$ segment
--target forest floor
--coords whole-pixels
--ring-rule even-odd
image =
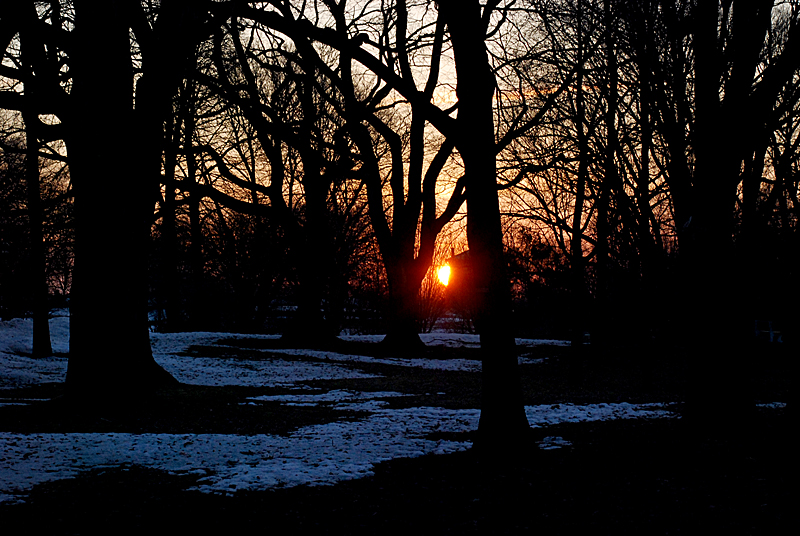
[[[369,475],[325,485],[297,485],[209,493],[196,489],[202,473],[161,470],[136,464],[105,465],[34,485],[19,503],[0,502],[2,534],[107,534],[124,529],[132,531],[225,533],[364,534],[784,534],[797,524],[796,447],[788,407],[762,404],[748,415],[714,422],[683,418],[678,403],[674,417],[562,422],[532,428],[523,456],[480,454],[469,448],[449,453],[396,458],[376,464]],[[210,434],[287,436],[302,427],[363,419],[370,408],[347,412],[329,404],[241,403],[269,393],[288,393],[286,386],[190,385],[155,394],[125,408],[72,409],[58,398],[64,388],[59,382],[0,389],[0,399],[48,401],[0,407],[0,432],[30,436],[55,433]],[[681,402],[685,395],[685,371],[664,354],[580,353],[563,346],[544,345],[525,348],[521,373],[526,406],[575,404]],[[481,374],[467,366],[438,372],[395,364],[383,358],[373,343],[350,343],[335,350],[340,355],[371,355],[379,359],[346,363],[362,376],[306,381],[306,387],[332,392],[405,393],[382,400],[394,409],[420,407],[479,408]],[[277,356],[279,342],[238,339],[188,348],[185,355],[213,359],[265,360]],[[768,356],[753,379],[753,392],[758,402],[787,401],[790,383],[781,361]],[[478,357],[474,347],[428,346],[425,359],[469,364]],[[428,433],[428,439],[471,443],[475,430]],[[328,357],[299,352],[303,360],[324,360]],[[559,438],[553,448],[545,448],[546,438]]]

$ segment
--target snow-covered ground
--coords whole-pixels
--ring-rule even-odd
[[[359,362],[375,362],[432,369],[478,371],[480,364],[470,360],[386,359],[302,350],[268,350],[274,354],[287,354],[287,359],[255,360],[193,357],[180,354],[193,345],[215,345],[219,339],[235,337],[251,339],[255,336],[221,333],[153,334],[151,338],[155,359],[182,382],[200,385],[278,386],[293,389],[290,395],[252,397],[241,402],[245,404],[279,403],[290,405],[332,405],[338,409],[365,411],[369,415],[363,419],[303,427],[286,436],[272,435],[80,433],[45,433],[25,434],[0,432],[0,502],[24,502],[26,493],[38,483],[73,477],[90,469],[137,465],[174,473],[199,475],[197,490],[220,493],[305,484],[330,484],[371,474],[374,464],[395,458],[454,452],[470,448],[467,442],[428,439],[433,432],[467,432],[477,428],[479,409],[455,410],[433,407],[390,409],[384,399],[408,393],[312,389],[302,384],[310,380],[361,378],[370,376],[352,367]],[[31,322],[28,318],[0,322],[0,390],[41,383],[63,381],[66,374],[66,357],[30,358]],[[653,418],[674,417],[667,404],[618,404],[526,406],[526,413],[531,426],[544,427],[560,423],[630,418]],[[422,336],[428,345],[477,346],[477,336],[436,333]],[[68,317],[59,316],[50,320],[54,351],[65,354],[68,349]],[[559,437],[548,437],[539,444],[543,449],[559,448],[570,444]],[[562,341],[518,340],[520,346],[555,345]],[[346,336],[345,339],[370,340],[370,337]]]

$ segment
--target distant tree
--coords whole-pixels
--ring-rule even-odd
[[[444,209],[439,209],[437,196],[445,166],[449,164],[455,144],[440,132],[436,136],[429,132],[430,108],[412,103],[409,113],[402,113],[403,101],[391,103],[392,84],[382,80],[382,87],[375,86],[364,99],[352,81],[357,74],[352,65],[354,58],[346,47],[340,59],[341,83],[345,97],[345,115],[361,160],[360,174],[367,188],[370,218],[386,269],[389,294],[387,335],[383,342],[388,349],[413,350],[423,345],[420,339],[423,282],[433,263],[437,239],[445,225],[452,219],[465,201],[463,178],[458,178],[452,190],[443,200]],[[360,35],[360,39],[371,39],[371,43],[394,44],[380,54],[381,68],[397,74],[421,103],[430,103],[442,83],[441,58],[446,44],[445,21],[425,7],[402,1],[389,6],[383,13],[382,26],[375,36]],[[345,19],[345,5],[342,1],[334,10],[337,34],[342,44],[352,37],[352,23]],[[428,51],[429,60],[420,59],[422,51]],[[414,76],[424,81],[420,90]],[[377,148],[385,148],[385,156],[379,153]]]
[[[418,335],[418,297],[421,280],[430,265],[436,235],[463,202],[463,186],[457,187],[452,203],[437,215],[436,181],[453,145],[444,145],[427,168],[424,156],[429,139],[423,110],[412,111],[410,137],[402,133],[407,125],[393,109],[404,105],[383,103],[391,88],[382,82],[373,88],[355,82],[349,50],[339,45],[359,42],[352,33],[360,25],[370,29],[372,12],[353,21],[346,20],[344,3],[324,5],[335,28],[333,32],[297,23],[306,15],[289,2],[274,2],[271,8],[239,9],[236,30],[226,42],[233,61],[225,66],[217,65],[216,73],[229,73],[212,83],[226,93],[253,126],[261,147],[267,155],[272,184],[262,192],[269,200],[274,219],[281,221],[292,249],[303,298],[300,309],[301,325],[319,324],[321,288],[340,289],[342,284],[327,285],[325,271],[320,272],[316,258],[336,259],[355,240],[363,240],[363,232],[337,231],[361,228],[353,216],[363,217],[361,195],[368,200],[371,232],[375,233],[385,264],[389,287],[388,342],[399,347],[421,345]],[[424,47],[434,46],[434,63],[424,92],[430,96],[438,83],[438,59],[443,39],[443,25],[439,25],[434,38],[424,42]],[[383,58],[391,71],[419,45],[403,42],[397,53]],[[389,39],[395,12],[409,17],[403,2],[399,10],[388,9],[377,40]],[[243,42],[237,32],[240,27],[252,27],[252,34],[260,37]],[[344,255],[331,275],[352,271]],[[325,35],[324,46],[338,51],[338,57],[312,43]],[[350,220],[337,223],[330,218],[336,212]],[[288,157],[298,158],[302,165],[281,162]],[[384,191],[392,191],[392,203],[384,203]],[[220,47],[219,59],[228,52]],[[303,210],[295,214],[291,204]],[[262,41],[273,48],[262,49]],[[297,188],[297,196],[287,185]]]
[[[38,92],[37,81],[34,76],[34,71],[40,69],[45,62],[48,70],[53,71],[57,62],[57,55],[51,49],[49,54],[43,42],[35,38],[37,18],[36,11],[32,10],[22,16],[19,39],[20,45],[20,65],[23,72],[22,79],[24,93],[22,111],[22,117],[25,127],[26,158],[25,169],[25,180],[27,187],[27,201],[30,247],[30,263],[29,267],[33,282],[33,337],[32,352],[35,357],[46,356],[52,354],[49,326],[49,310],[48,299],[49,291],[46,278],[46,255],[43,231],[43,212],[41,194],[39,153],[40,149],[40,120],[36,112]],[[53,22],[58,23],[58,17],[55,13]]]
[[[357,152],[358,177],[366,187],[370,220],[385,267],[388,287],[386,347],[401,351],[418,348],[422,343],[419,337],[419,301],[422,282],[432,263],[436,240],[444,226],[453,218],[465,200],[463,180],[457,180],[442,209],[438,207],[437,191],[444,168],[448,163],[453,149],[453,141],[430,132],[431,113],[441,114],[441,110],[428,106],[442,84],[441,59],[445,44],[445,24],[427,5],[402,2],[388,4],[380,11],[365,10],[360,17],[350,19],[345,2],[325,4],[333,19],[332,33],[319,28],[298,41],[299,51],[321,68],[321,73],[328,76],[343,100],[341,112],[346,122],[345,126]],[[354,65],[365,51],[359,45],[380,48],[378,56],[363,64],[363,68],[374,71],[378,78],[371,88],[354,82],[367,74]],[[312,45],[312,40],[321,39],[338,52],[337,63],[326,62]],[[407,112],[406,94],[398,97],[396,83],[415,95]],[[390,82],[383,78],[388,73],[397,78]],[[288,19],[292,10],[284,9]],[[417,76],[422,80],[418,89]]]
[[[33,307],[33,330],[32,353],[34,357],[50,356],[53,352],[50,338],[49,319],[49,288],[47,279],[46,260],[46,250],[43,227],[44,214],[41,196],[39,152],[40,144],[37,131],[38,119],[26,111],[22,114],[25,122],[26,149],[25,156],[25,180],[27,188],[27,201],[30,242],[30,264],[29,268],[32,279]]]
[[[6,45],[2,52],[5,57],[7,53],[15,68],[4,73],[11,82],[3,96],[9,107],[19,111],[20,127],[24,140],[24,148],[19,148],[14,138],[9,138],[10,144],[4,144],[6,151],[23,151],[25,156],[24,182],[27,194],[24,206],[27,218],[26,249],[22,258],[27,259],[25,288],[31,297],[29,307],[33,315],[33,356],[49,356],[52,352],[49,329],[49,283],[47,261],[48,254],[44,228],[45,220],[45,209],[43,201],[44,187],[40,178],[40,155],[54,149],[45,146],[57,129],[46,125],[40,120],[39,111],[44,109],[41,99],[47,92],[45,78],[52,76],[53,69],[57,70],[59,56],[52,45],[48,47],[37,35],[37,26],[42,22],[33,4],[16,5],[2,14],[2,38]],[[55,24],[60,20],[57,9],[51,15],[50,23]],[[63,157],[55,151],[51,153],[57,158]]]
[[[522,219],[510,227],[504,235],[505,253],[508,264],[511,283],[515,322],[515,330],[518,336],[528,337],[562,339],[568,338],[572,329],[570,309],[573,301],[569,299],[571,288],[571,275],[568,258],[560,247],[549,242],[547,233],[541,233],[532,228],[526,220]]]
[[[617,108],[615,123],[608,114],[604,125],[617,131],[605,147],[605,171],[602,184],[610,194],[605,226],[613,233],[598,233],[598,247],[608,236],[609,251],[628,272],[641,280],[641,294],[663,295],[665,288],[675,298],[653,315],[653,324],[670,323],[682,334],[681,346],[690,354],[698,391],[707,389],[707,400],[719,396],[738,398],[746,390],[740,367],[733,366],[752,328],[765,272],[755,267],[768,265],[770,239],[761,217],[772,211],[768,200],[775,169],[768,149],[779,128],[780,120],[794,105],[793,89],[797,76],[797,5],[792,2],[652,1],[604,1],[604,46],[618,50],[612,71],[612,55],[605,63],[606,81],[598,87],[618,87],[615,106],[610,95],[608,109]],[[665,278],[670,265],[668,257],[677,255],[680,277]],[[779,197],[776,193],[771,206],[776,207]],[[704,329],[682,329],[686,324]],[[618,163],[614,172],[611,157]]]
[[[311,342],[307,326],[314,326],[314,334],[322,341],[339,333],[348,277],[352,271],[353,253],[363,236],[363,198],[359,187],[353,188],[351,149],[335,109],[337,95],[317,74],[317,68],[294,51],[279,47],[265,48],[261,40],[271,43],[271,38],[258,23],[238,17],[215,36],[211,63],[196,73],[197,80],[225,103],[227,117],[219,119],[223,129],[233,129],[243,135],[226,139],[209,140],[194,147],[198,157],[215,169],[218,179],[213,191],[206,192],[233,210],[267,218],[284,234],[287,254],[291,262],[298,307],[294,321],[286,326],[285,337]],[[241,33],[245,27],[260,38],[242,42]],[[246,199],[224,194],[224,188],[244,193]]]
[[[71,269],[71,204],[69,198],[69,184],[59,147],[54,144],[42,146],[37,158],[39,164],[38,189],[31,192],[25,176],[27,169],[27,148],[25,144],[25,127],[18,113],[7,113],[0,136],[0,153],[2,160],[0,167],[0,208],[0,229],[2,260],[0,264],[0,316],[28,316],[34,309],[34,295],[37,290],[48,298],[47,306],[54,305],[69,292]],[[45,258],[33,267],[29,203],[32,193],[38,193],[42,220],[42,253]]]
[[[495,142],[493,95],[496,82],[488,59],[486,39],[494,16],[508,14],[493,1],[482,9],[479,3],[438,3],[432,40],[425,31],[416,34],[427,49],[439,51],[447,25],[457,73],[458,118],[449,116],[454,109],[443,110],[432,103],[432,87],[439,79],[431,76],[421,90],[414,81],[410,59],[409,14],[430,11],[429,3],[413,4],[398,1],[389,9],[379,9],[376,3],[357,11],[368,18],[349,21],[352,14],[345,2],[314,2],[305,10],[288,2],[271,2],[259,9],[240,8],[239,14],[287,37],[307,61],[329,46],[333,62],[318,61],[313,64],[342,91],[347,129],[358,150],[362,179],[367,181],[371,218],[391,282],[392,248],[402,245],[410,253],[415,253],[422,197],[434,192],[436,173],[428,172],[433,180],[423,180],[419,157],[410,158],[409,176],[402,167],[393,166],[389,183],[394,207],[409,207],[409,212],[394,213],[389,228],[384,205],[384,192],[379,171],[381,163],[368,148],[372,143],[371,129],[392,139],[370,107],[398,97],[410,104],[415,129],[423,129],[426,121],[444,136],[446,144],[457,149],[466,172],[455,193],[467,200],[468,237],[483,277],[478,288],[483,311],[480,315],[482,343],[485,350],[485,398],[481,429],[487,445],[499,446],[507,439],[518,439],[527,427],[516,371],[516,357],[513,337],[503,321],[511,310],[503,257],[495,162],[499,146]],[[351,90],[355,76],[376,82],[366,102]],[[390,242],[400,229],[396,225],[409,226],[412,241]],[[440,53],[432,55],[424,73],[437,73]],[[422,219],[428,210],[430,225],[437,221],[435,204],[422,209]],[[423,258],[422,269],[411,280],[421,281],[431,260]],[[426,251],[425,226],[423,222],[419,252]],[[393,159],[402,161],[400,152],[394,152]],[[435,154],[449,157],[449,149]]]
[[[594,10],[597,51],[588,67],[583,92],[596,111],[593,133],[585,140],[591,160],[588,191],[595,223],[586,227],[585,241],[593,246],[595,298],[614,290],[614,301],[622,301],[627,287],[619,283],[622,273],[633,279],[631,310],[648,309],[647,296],[662,296],[666,288],[674,298],[652,315],[652,326],[668,321],[682,335],[681,346],[690,354],[698,392],[710,385],[720,386],[699,398],[742,398],[746,383],[741,368],[733,366],[752,328],[765,272],[762,268],[771,256],[770,234],[761,222],[780,205],[778,190],[772,188],[775,171],[769,148],[773,139],[788,136],[779,126],[796,104],[798,7],[795,3],[611,1],[581,3],[582,8]],[[580,189],[572,189],[566,175],[557,169],[529,190],[541,205],[539,212],[557,229],[567,229],[564,209],[576,206]],[[578,4],[567,1],[546,3],[575,24],[578,15],[568,10]],[[682,278],[666,278],[670,257],[676,254]],[[570,123],[567,114],[553,119],[553,132]],[[606,318],[613,318],[607,299],[596,303]],[[579,130],[562,138],[580,146]],[[547,133],[537,133],[537,148],[546,146]],[[557,39],[549,50],[559,53]],[[683,329],[687,325],[704,327],[700,329]],[[567,56],[574,48],[564,47]]]
[[[0,151],[0,315],[4,318],[23,316],[27,311],[28,301],[25,296],[29,286],[25,276],[28,272],[28,227],[25,216],[26,210],[26,192],[24,156],[24,147],[20,147],[16,140],[4,139]]]

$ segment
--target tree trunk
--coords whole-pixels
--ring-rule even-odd
[[[47,282],[46,267],[47,263],[43,229],[43,213],[40,190],[39,143],[35,131],[38,118],[29,113],[23,114],[25,124],[26,140],[26,154],[25,173],[27,185],[30,247],[30,274],[32,287],[33,309],[33,330],[32,353],[33,357],[44,357],[53,354],[51,342],[49,324],[49,288]]]
[[[209,315],[204,303],[211,297],[205,295],[205,284],[203,248],[203,233],[200,210],[202,195],[199,191],[189,192],[188,207],[189,216],[188,281],[188,294],[186,303],[188,324],[189,330],[201,330],[213,328],[209,324]],[[197,171],[198,167],[194,152],[195,111],[194,92],[192,84],[187,84],[184,97],[183,122],[183,145],[185,154],[187,174],[186,180],[189,185],[196,184],[199,180]]]
[[[438,3],[448,22],[456,62],[459,134],[456,146],[462,157],[468,179],[466,188],[467,208],[467,235],[474,269],[477,305],[476,326],[480,335],[482,354],[482,397],[477,446],[488,451],[512,451],[519,448],[528,426],[523,404],[513,335],[508,328],[511,310],[509,286],[503,254],[502,233],[496,179],[495,143],[492,100],[495,84],[484,41],[486,29],[481,16],[481,6],[478,0],[464,2],[449,1]]]
[[[381,344],[388,351],[402,354],[422,350],[425,346],[419,335],[419,292],[424,273],[420,274],[419,262],[412,258],[403,257],[393,260],[389,259],[386,263],[387,276],[389,287],[389,302],[387,334]]]
[[[323,309],[324,284],[319,265],[320,256],[312,254],[310,247],[305,244],[305,240],[301,239],[293,244],[299,249],[293,256],[298,275],[297,312],[286,327],[281,339],[292,344],[300,344],[305,347],[324,347],[333,343],[338,333],[327,321]]]
[[[694,145],[695,155],[692,218],[681,241],[686,313],[690,324],[685,344],[694,366],[689,403],[703,424],[738,418],[748,406],[745,370],[742,364],[743,337],[753,326],[742,322],[744,317],[736,287],[737,271],[733,254],[733,215],[742,158],[743,136],[739,120],[726,114],[722,106],[731,104],[749,93],[754,69],[749,69],[749,78],[738,78],[741,88],[733,82],[726,83],[724,102],[720,96],[720,74],[725,66],[718,54],[718,9],[716,5],[699,3],[695,8],[696,112]],[[734,65],[731,69],[738,72],[744,65]],[[737,39],[738,46],[744,44],[745,37]]]
[[[576,346],[582,345],[585,328],[585,313],[588,303],[588,290],[586,286],[585,267],[585,260],[583,250],[583,216],[586,199],[586,191],[589,175],[589,165],[588,134],[586,130],[586,124],[585,96],[583,87],[584,79],[584,68],[582,23],[582,7],[578,5],[578,41],[575,107],[576,113],[574,121],[578,146],[578,160],[577,180],[571,228],[572,233],[570,245],[570,261],[573,297],[571,326],[572,330],[572,336],[571,345]],[[597,259],[598,266],[606,261],[598,254]],[[598,286],[606,281],[600,281],[598,277]],[[598,235],[598,242],[602,239]]]
[[[164,168],[165,182],[163,203],[161,207],[161,223],[160,234],[161,241],[160,266],[165,315],[165,322],[164,329],[169,332],[181,331],[183,324],[184,315],[181,300],[181,281],[178,265],[178,256],[177,219],[176,215],[177,205],[174,183],[176,179],[177,159],[179,148],[180,130],[177,119],[173,119],[169,124],[169,129],[165,135],[165,159]]]
[[[195,331],[209,328],[207,316],[203,306],[204,298],[204,280],[203,237],[200,216],[200,203],[202,197],[198,190],[189,193],[188,199],[189,217],[188,277],[188,294],[186,302],[187,318],[187,325],[189,329]],[[187,178],[190,184],[196,181],[193,171],[193,165],[187,165],[189,175]],[[193,161],[193,156],[187,155],[189,162]],[[206,300],[211,296],[205,296]]]
[[[308,146],[302,152],[305,175],[303,182],[305,193],[305,220],[302,225],[291,217],[285,218],[284,227],[291,236],[290,254],[298,274],[298,306],[297,313],[284,332],[283,337],[286,341],[298,342],[305,345],[326,346],[334,343],[341,327],[332,322],[330,316],[325,314],[327,289],[330,283],[330,270],[334,269],[335,257],[333,238],[330,226],[328,200],[329,189],[326,178],[320,171],[321,165],[313,147]],[[325,269],[321,269],[320,262],[328,264]],[[329,301],[326,308],[333,306]],[[291,216],[287,210],[284,215]]]
[[[28,74],[24,83],[25,95],[22,113],[26,136],[25,175],[29,229],[29,268],[30,294],[32,298],[33,326],[32,355],[36,357],[44,357],[52,354],[49,325],[49,289],[47,281],[47,253],[45,248],[43,227],[44,215],[41,198],[39,158],[40,142],[39,138],[40,124],[36,108],[39,104],[38,85],[32,74]],[[36,20],[36,11],[31,5],[28,13],[31,17],[23,16],[20,32],[22,59],[27,66],[41,66],[41,61],[36,61],[44,56],[44,47],[36,36],[36,26],[31,22]]]
[[[330,226],[328,199],[329,189],[328,180],[321,170],[322,165],[314,147],[310,145],[313,128],[310,120],[303,120],[301,131],[309,141],[309,145],[301,151],[304,171],[303,186],[305,193],[305,220],[302,226],[288,219],[286,225],[292,227],[296,237],[290,248],[298,274],[299,292],[298,314],[284,334],[285,338],[314,343],[323,346],[333,343],[339,332],[340,326],[332,324],[324,312],[325,306],[326,288],[330,282],[330,270],[334,269],[335,257],[333,237]],[[304,91],[302,99],[305,111],[313,119],[315,111],[311,95]],[[328,265],[327,269],[320,269],[320,261]],[[333,305],[328,301],[327,308]]]
[[[73,114],[67,120],[68,135],[67,144],[75,198],[75,260],[71,303],[70,354],[67,383],[70,394],[77,397],[124,397],[145,388],[176,383],[174,378],[155,362],[150,345],[147,312],[147,251],[152,213],[150,182],[141,173],[142,140],[137,139],[132,106],[132,78],[128,27],[120,10],[100,10],[92,3],[76,2],[76,26],[71,68],[73,79]]]

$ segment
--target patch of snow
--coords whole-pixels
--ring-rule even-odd
[[[435,332],[419,334],[421,339],[427,346],[440,346],[458,348],[480,348],[480,336],[476,334],[471,334],[444,332],[433,331]],[[548,339],[537,339],[515,338],[516,346],[526,347],[545,346],[568,346],[572,343],[568,340]],[[341,340],[368,342],[380,342],[386,335],[349,335],[344,333],[340,335]]]
[[[521,365],[532,365],[544,364],[547,360],[547,358],[532,358],[525,356],[520,356],[518,359],[518,363]]]
[[[155,359],[182,382],[203,385],[283,386],[294,391],[288,395],[256,397],[242,402],[249,404],[268,402],[309,405],[329,404],[338,409],[368,412],[365,418],[303,427],[286,436],[275,435],[76,433],[0,433],[0,502],[19,502],[37,484],[76,476],[91,469],[137,465],[174,473],[203,475],[195,488],[205,492],[230,493],[243,489],[256,490],[305,484],[324,485],[372,474],[374,465],[386,460],[463,450],[470,446],[468,442],[428,439],[434,432],[457,433],[477,430],[480,411],[476,409],[455,410],[435,407],[387,409],[382,398],[404,395],[394,392],[327,391],[299,385],[308,380],[374,377],[346,366],[361,362],[420,367],[435,370],[480,370],[480,363],[468,360],[384,359],[302,350],[268,350],[273,354],[295,355],[302,359],[242,359],[194,357],[183,354],[192,345],[213,345],[222,338],[251,338],[255,336],[223,333],[199,332],[189,333],[150,334]],[[31,359],[32,322],[29,318],[0,322],[0,387],[10,388],[35,383],[65,380],[66,358]],[[667,404],[562,404],[525,407],[527,417],[532,427],[546,427],[561,423],[617,419],[674,417]],[[471,347],[477,344],[477,336],[436,333],[422,337],[426,344]],[[66,352],[68,340],[68,318],[61,317],[50,320],[55,351]],[[548,437],[538,447],[549,449],[569,444],[561,438]],[[555,341],[518,340],[520,347],[559,343]],[[357,340],[372,340],[368,335]]]
[[[539,443],[539,448],[543,450],[552,450],[564,447],[570,446],[573,444],[562,437],[558,436],[547,436],[537,443]]]
[[[50,357],[33,359],[29,356],[12,353],[0,352],[0,389],[7,389],[21,387],[50,382],[60,383],[65,381],[67,369],[67,358],[61,357]]]
[[[0,389],[12,388],[50,382],[62,382],[66,379],[67,359],[62,357],[31,358],[33,333],[33,320],[29,318],[16,318],[0,322]],[[69,318],[61,316],[50,318],[51,344],[54,352],[64,354],[68,353],[69,327]]]
[[[552,339],[527,339],[517,338],[515,340],[517,346],[524,347],[551,346],[570,346],[572,342],[568,340]]]
[[[482,369],[479,361],[463,359],[452,359],[442,360],[422,358],[383,358],[345,354],[328,351],[297,349],[269,349],[271,353],[287,355],[312,357],[324,361],[329,361],[345,363],[369,363],[418,368],[429,370],[478,372]]]
[[[265,386],[284,386],[315,379],[351,379],[376,377],[338,364],[359,363],[375,363],[435,370],[478,372],[481,366],[479,361],[460,359],[445,360],[377,358],[298,349],[270,349],[272,353],[315,358],[324,362],[281,360],[248,361],[237,359],[190,357],[183,354],[192,346],[213,345],[221,339],[278,339],[279,335],[234,334],[221,332],[185,332],[181,333],[150,333],[150,339],[155,360],[179,380],[187,384],[218,386],[228,385]],[[12,388],[47,382],[64,382],[68,363],[66,357],[54,357],[31,359],[32,318],[0,321],[0,388]],[[432,346],[461,347],[479,347],[479,336],[472,334],[432,333],[420,335],[424,342]],[[58,354],[67,355],[69,347],[69,318],[66,311],[57,311],[58,315],[50,319],[51,339],[54,351]],[[559,344],[565,341],[516,339],[519,346],[533,346],[545,344]],[[364,335],[360,336],[342,336],[344,340],[379,341],[384,335]],[[539,361],[521,357],[520,363],[534,363]]]
[[[194,385],[219,386],[240,386],[263,387],[290,386],[296,383],[313,380],[358,379],[377,377],[373,375],[328,363],[310,362],[278,359],[266,360],[246,360],[230,358],[208,358],[158,354],[154,356],[157,362],[181,382]]]
[[[672,417],[676,415],[669,410],[670,404],[659,403],[641,404],[633,404],[625,402],[619,403],[578,405],[574,404],[563,404],[526,406],[526,415],[531,426],[535,428],[550,426],[557,424],[573,422],[585,422],[604,421],[618,419]]]
[[[426,439],[434,432],[458,433],[477,430],[480,411],[476,409],[456,410],[432,407],[419,407],[393,410],[374,407],[372,415],[364,419],[302,427],[287,437],[272,435],[181,434],[46,434],[0,433],[0,502],[23,502],[25,493],[39,483],[77,476],[80,472],[97,468],[137,465],[174,473],[202,472],[208,475],[198,481],[197,489],[204,492],[229,493],[239,490],[259,490],[305,484],[320,485],[371,475],[375,464],[397,458],[457,452],[469,448],[469,442]],[[563,422],[649,417],[673,417],[664,405],[603,404],[582,406],[566,404],[525,407],[531,426],[546,426]],[[331,400],[340,400],[342,409],[360,409],[362,401],[377,395],[347,392],[322,397]],[[542,448],[555,448],[566,443],[553,440],[543,444]],[[296,401],[298,395],[284,395],[284,401]]]
[[[463,334],[455,333],[433,332],[435,333],[421,334],[420,337],[425,344],[431,346],[440,346],[452,348],[480,348],[480,339],[478,334]]]
[[[319,393],[308,393],[292,395],[267,395],[247,398],[247,400],[265,402],[280,402],[285,404],[296,403],[305,403],[317,406],[324,403],[352,403],[356,401],[374,400],[380,398],[412,396],[408,394],[390,391],[368,392],[361,392],[349,390],[331,390],[331,391]]]
[[[783,409],[786,407],[786,403],[780,402],[773,402],[771,403],[764,403],[756,404],[757,407],[769,409]]]
[[[253,339],[272,340],[279,339],[280,335],[239,334],[223,332],[179,332],[175,333],[150,333],[151,346],[154,354],[175,354],[187,351],[190,346],[214,345],[219,339]]]
[[[0,322],[0,353],[8,354],[31,355],[32,351],[33,327],[33,318],[14,318]],[[69,316],[58,315],[49,319],[49,326],[51,334],[51,345],[54,353],[67,354],[69,347]]]

